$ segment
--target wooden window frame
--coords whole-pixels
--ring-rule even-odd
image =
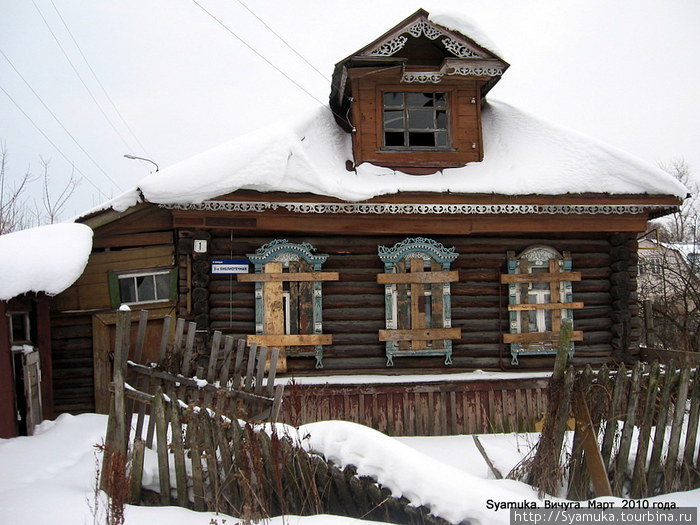
[[[111,308],[118,308],[123,304],[130,306],[145,306],[150,305],[161,306],[165,303],[171,303],[177,301],[178,283],[178,272],[177,267],[158,267],[154,268],[133,269],[125,270],[110,270],[108,274]],[[142,301],[125,302],[121,301],[120,280],[123,279],[144,276],[164,275],[165,274],[170,274],[168,298]]]
[[[571,323],[572,329],[568,348],[569,358],[574,356],[574,342],[583,340],[582,331],[573,331],[573,310],[583,308],[583,302],[573,302],[572,281],[581,281],[581,272],[571,272],[571,257],[566,251],[562,254],[550,246],[536,245],[527,248],[516,257],[513,251],[508,251],[508,273],[501,276],[501,283],[508,285],[509,305],[509,333],[503,335],[503,342],[509,344],[512,358],[511,365],[519,365],[518,356],[525,355],[551,355],[557,353],[562,323]],[[538,326],[536,331],[524,330],[525,320],[524,315],[534,311],[537,316],[551,314],[550,328]],[[549,303],[529,303],[528,299],[534,283],[549,284]],[[545,268],[545,272],[532,272],[537,268]]]
[[[280,348],[277,370],[281,372],[286,371],[287,348],[296,356],[311,356],[316,358],[316,368],[323,369],[323,346],[332,344],[332,336],[322,332],[322,281],[339,281],[338,272],[322,272],[322,266],[329,256],[325,254],[315,254],[315,248],[309,243],[292,243],[284,239],[276,239],[262,246],[253,254],[247,254],[255,269],[255,274],[239,274],[237,278],[239,282],[255,282],[255,333],[247,336],[248,345],[253,343]],[[298,334],[290,333],[294,314],[291,313],[292,293],[288,292],[289,299],[285,299],[284,282],[310,284],[311,304],[311,333]],[[292,263],[309,267],[310,271],[284,272],[284,268],[290,268]],[[313,346],[312,351],[300,350],[295,347]]]
[[[453,112],[451,90],[409,89],[403,86],[399,88],[381,89],[378,98],[381,108],[378,120],[381,130],[379,135],[381,151],[392,152],[415,152],[419,153],[430,152],[454,152],[453,143],[453,132],[451,124]],[[443,146],[426,146],[410,145],[410,134],[412,130],[409,126],[410,111],[424,108],[409,105],[406,96],[410,93],[420,93],[443,94],[445,98],[445,108],[436,106],[429,108],[436,112],[444,110],[446,114],[446,123],[445,128],[429,128],[413,131],[436,133],[443,130],[447,133],[447,144]],[[387,146],[385,133],[393,130],[385,127],[384,118],[386,110],[402,111],[404,118],[404,127],[395,131],[402,131],[404,138],[404,143],[409,145],[397,146]],[[395,106],[385,106],[384,97],[385,93],[401,93],[405,96],[403,103]]]
[[[394,357],[409,356],[445,356],[445,365],[452,365],[452,340],[461,338],[461,329],[452,327],[450,283],[458,280],[458,272],[450,270],[450,265],[459,256],[453,248],[447,249],[440,242],[419,237],[406,239],[389,248],[379,245],[379,256],[384,264],[385,273],[377,275],[377,283],[385,285],[385,329],[378,332],[379,340],[386,343],[387,368],[394,365]],[[426,296],[431,302],[431,321],[426,318],[428,308],[421,309],[421,302],[425,305]]]
[[[23,345],[27,344],[32,345],[33,343],[31,339],[31,326],[30,311],[21,310],[19,311],[8,311],[7,313],[9,329],[10,341],[11,345]],[[25,338],[21,339],[17,339],[14,332],[13,319],[14,316],[22,316],[22,326]]]

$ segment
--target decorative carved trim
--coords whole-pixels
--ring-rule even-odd
[[[407,32],[413,36],[417,38],[423,34],[432,41],[436,39],[445,33],[433,25],[428,22],[423,18],[421,18],[413,24],[407,28]]]
[[[449,37],[442,40],[442,42],[446,49],[456,56],[462,58],[482,58],[480,54],[475,51],[472,47],[468,46],[462,42]]]
[[[285,239],[276,239],[257,249],[254,254],[248,254],[249,260],[254,263],[256,270],[261,269],[264,264],[271,262],[279,262],[286,263],[303,259],[313,265],[319,265],[324,263],[327,259],[329,255],[323,254],[314,255],[316,248],[309,243],[292,243]]]
[[[402,35],[396,37],[383,43],[376,49],[368,53],[368,55],[373,56],[391,56],[403,48],[408,40],[408,38]]]
[[[546,246],[536,246],[531,248],[530,248],[523,252],[518,259],[525,259],[531,263],[540,266],[547,264],[549,260],[553,259],[557,260],[561,260],[562,256],[553,248]]]
[[[449,263],[455,260],[458,256],[454,247],[447,248],[441,243],[432,239],[420,237],[408,238],[398,243],[391,247],[379,246],[378,251],[379,258],[385,263],[396,263],[406,258],[420,258],[426,260],[433,259],[442,264]]]
[[[656,210],[668,209],[667,205],[628,204],[610,205],[551,205],[529,204],[410,204],[376,203],[327,203],[243,201],[219,201],[212,200],[194,204],[160,204],[159,207],[167,209],[233,212],[262,212],[281,209],[294,213],[311,214],[372,214],[455,215],[527,214],[536,215],[606,215],[641,214]]]
[[[447,73],[448,75],[471,76],[499,76],[503,75],[503,67],[497,66],[490,66],[492,67],[473,65],[468,66],[461,66],[448,68]]]
[[[401,82],[410,83],[440,83],[442,79],[443,74],[439,72],[404,72],[401,79]]]
[[[443,30],[424,18],[421,18],[414,23],[400,31],[398,35],[382,42],[375,48],[365,53],[365,55],[374,56],[391,56],[404,47],[408,39],[405,35],[407,34],[415,38],[418,38],[424,35],[431,40],[435,40],[441,36],[446,37],[440,41],[449,52],[460,58],[484,58],[476,49],[464,42],[456,39],[448,32]]]

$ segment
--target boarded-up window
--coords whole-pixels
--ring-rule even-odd
[[[323,345],[332,344],[332,336],[322,332],[322,282],[338,280],[338,272],[322,272],[321,268],[329,255],[314,254],[315,248],[308,243],[295,244],[279,238],[263,246],[248,256],[255,268],[255,274],[238,274],[238,280],[242,282],[255,282],[255,317],[256,334],[247,336],[248,344],[257,344],[280,348],[277,371],[286,371],[286,360],[287,352],[296,356],[312,356],[316,358],[316,368],[323,368]]]
[[[512,252],[508,252],[508,274],[502,275],[500,282],[508,284],[510,333],[504,335],[504,343],[510,344],[513,365],[518,365],[518,355],[532,355],[553,354],[557,351],[563,322],[573,325],[573,310],[584,307],[582,302],[573,302],[571,281],[580,281],[581,273],[571,271],[571,259],[566,252],[562,255],[551,247],[543,246],[532,246],[517,256]],[[581,331],[572,331],[568,354],[573,355],[575,341],[581,341],[583,336]]]
[[[385,266],[385,273],[377,275],[377,282],[385,285],[386,330],[379,330],[379,339],[386,342],[387,366],[393,366],[393,358],[397,356],[445,356],[445,364],[452,364],[452,340],[461,337],[461,329],[451,328],[451,303],[450,282],[458,281],[458,272],[449,270],[451,263],[458,257],[453,248],[447,249],[440,243],[427,238],[409,238],[389,248],[379,246],[379,256]]]

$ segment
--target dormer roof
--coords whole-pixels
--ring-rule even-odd
[[[453,15],[441,15],[431,16],[426,10],[420,9],[373,41],[336,64],[332,79],[330,106],[336,114],[336,121],[347,131],[352,131],[352,125],[347,118],[350,101],[348,74],[349,69],[366,68],[374,71],[378,68],[387,69],[398,68],[402,70],[401,83],[439,83],[443,77],[475,77],[486,79],[481,86],[482,97],[495,85],[509,66],[507,62],[497,55],[492,44],[470,23]]]

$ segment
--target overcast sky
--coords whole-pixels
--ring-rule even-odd
[[[693,0],[478,1],[292,0],[196,0],[219,20],[219,24],[191,0],[0,0],[0,137],[8,151],[10,176],[19,177],[28,169],[39,173],[40,157],[50,158],[53,183],[58,187],[69,177],[71,161],[85,177],[72,199],[67,215],[80,212],[133,186],[154,167],[148,163],[122,158],[127,153],[151,158],[163,168],[251,130],[327,102],[333,65],[380,35],[419,8],[450,8],[468,15],[482,28],[511,66],[489,95],[622,148],[654,164],[683,157],[700,176],[700,2]],[[245,6],[288,42],[325,76],[320,75],[285,47]],[[296,86],[237,39],[232,31],[301,86]],[[32,88],[61,122],[60,126],[33,93]],[[61,155],[23,113],[62,151]],[[107,98],[89,68],[93,70],[112,101]],[[64,57],[57,39],[74,66]]]

